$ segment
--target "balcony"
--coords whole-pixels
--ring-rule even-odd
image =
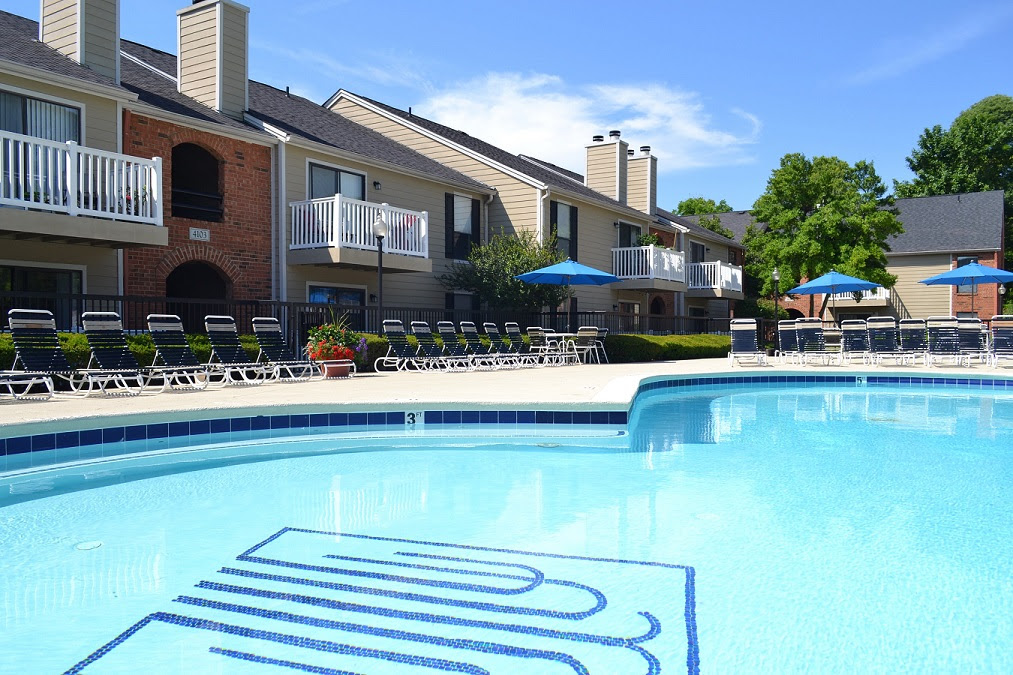
[[[719,261],[714,262],[688,263],[687,272],[688,297],[713,298],[744,299],[742,267]]]
[[[656,246],[616,248],[612,249],[612,266],[613,274],[621,279],[621,283],[613,284],[611,288],[619,290],[666,291],[686,291],[686,274],[684,253]]]
[[[848,308],[861,307],[886,307],[890,305],[890,290],[883,287],[860,292],[860,300],[856,300],[855,293],[840,293],[831,295],[829,302],[834,306],[839,308],[844,307]]]
[[[146,159],[79,146],[75,142],[60,143],[0,130],[0,164],[3,174],[0,184],[0,207],[4,207],[0,221],[0,236],[28,239],[120,247],[166,245],[169,238],[162,222],[161,186],[162,170],[160,158]]]
[[[348,198],[338,194],[333,197],[291,202],[291,235],[289,259],[290,264],[331,265],[363,269],[375,269],[377,265],[376,240],[372,233],[372,226],[377,217],[382,215],[388,225],[388,234],[384,242],[384,270],[394,272],[432,272],[432,265],[428,249],[428,212],[410,210]]]

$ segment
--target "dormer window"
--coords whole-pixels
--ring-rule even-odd
[[[172,216],[220,223],[223,217],[223,200],[220,175],[220,164],[217,158],[205,149],[195,144],[183,143],[173,147],[171,172],[172,188]]]
[[[75,107],[54,103],[10,92],[0,91],[0,130],[16,133],[57,142],[65,142],[69,141],[80,142],[80,110]]]

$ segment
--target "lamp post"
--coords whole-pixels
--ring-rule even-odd
[[[1006,288],[1004,284],[998,284],[999,304],[999,311],[1000,315],[1003,311],[1004,305],[1004,296],[1006,292]]]
[[[381,211],[377,216],[372,225],[372,232],[377,241],[378,259],[378,294],[377,292],[378,304],[377,316],[378,318],[377,333],[382,335],[382,327],[384,318],[383,311],[383,241],[388,233],[388,225]]]
[[[779,350],[779,335],[778,331],[779,309],[779,286],[780,274],[778,268],[775,266],[772,272],[772,278],[774,285],[774,299],[775,303],[774,322],[775,350]]]

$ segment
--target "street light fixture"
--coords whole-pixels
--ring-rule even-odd
[[[774,285],[774,298],[775,304],[774,321],[775,349],[779,351],[779,334],[778,330],[779,316],[779,286],[780,274],[778,268],[775,266],[772,272],[772,278]]]
[[[381,335],[384,317],[383,310],[383,241],[388,233],[388,225],[381,211],[377,216],[372,225],[372,232],[377,241],[378,261],[378,291],[377,296],[378,300],[377,304],[378,308],[377,313],[377,333]]]

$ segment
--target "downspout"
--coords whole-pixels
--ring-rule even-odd
[[[483,205],[483,216],[485,220],[485,236],[484,241],[487,242],[491,239],[491,227],[489,219],[489,207],[492,203],[496,193],[491,193],[485,198]]]
[[[278,268],[278,299],[283,302],[287,300],[287,242],[288,238],[287,215],[286,147],[286,143],[283,139],[278,141],[278,220],[279,225]]]
[[[279,194],[277,187],[279,178],[277,170],[278,143],[271,145],[271,158],[272,166],[271,189],[272,198],[271,219],[271,248],[272,252],[271,261],[271,298],[274,300],[279,300],[280,296],[278,292],[279,287],[278,280],[279,273],[278,254],[277,256],[279,238],[278,223],[278,212],[274,205]]]
[[[544,244],[544,235],[545,201],[550,195],[550,188],[546,187],[544,190],[544,195],[541,196],[538,203],[537,224],[538,227],[537,240],[539,244]],[[543,188],[539,188],[540,193]]]

